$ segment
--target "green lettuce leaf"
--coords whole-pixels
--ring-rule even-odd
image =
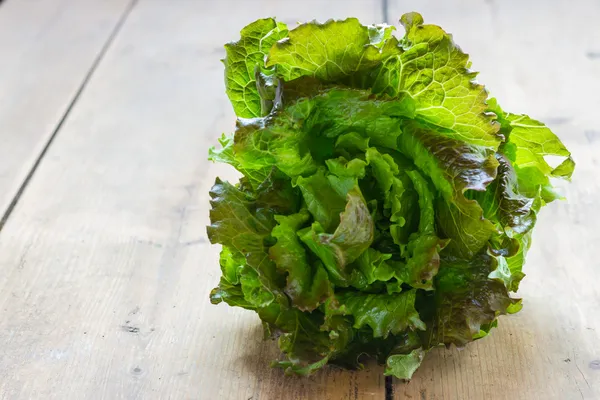
[[[420,365],[425,355],[425,350],[418,348],[407,354],[392,355],[388,357],[385,370],[384,375],[392,375],[400,379],[409,380]]]
[[[226,136],[224,133],[219,140],[221,146],[221,150],[214,147],[209,148],[209,161],[226,163],[232,166],[244,175],[250,184],[255,188],[263,182],[271,171],[271,168],[267,165],[263,165],[257,168],[248,169],[243,166],[241,162],[236,159],[234,152],[234,141],[233,136]]]
[[[241,254],[232,252],[228,247],[224,246],[220,255],[220,263],[222,274],[218,287],[212,290],[210,294],[210,299],[213,304],[218,304],[224,301],[231,306],[236,306],[251,310],[255,310],[255,305],[248,299],[246,299],[240,283],[240,276],[245,265],[245,259]]]
[[[402,199],[405,195],[405,186],[402,180],[399,176],[400,172],[399,168],[391,155],[387,154],[381,154],[376,148],[369,148],[366,152],[366,159],[370,166],[373,177],[378,184],[380,192],[383,197],[383,208],[387,218],[391,224],[389,228],[392,237],[397,245],[405,244],[403,240],[402,228],[406,225],[408,211],[413,211],[402,207]]]
[[[511,127],[509,139],[509,143],[513,143],[517,148],[515,162],[520,168],[524,168],[532,166],[538,168],[543,174],[569,179],[572,175],[575,165],[570,153],[554,133],[542,123],[531,118],[525,115],[516,115],[508,113],[503,118],[509,122]],[[563,157],[561,164],[555,168],[552,168],[545,159],[546,156],[556,156]]]
[[[418,231],[412,234],[407,247],[407,256],[408,260],[399,277],[403,281],[414,287],[428,290],[432,289],[433,284],[432,280],[439,270],[440,260],[439,252],[445,248],[449,243],[449,239],[440,239],[437,235],[435,231],[433,195],[426,180],[421,175],[418,171],[405,171],[412,181],[415,189],[419,196],[418,204],[420,209],[420,217]]]
[[[261,277],[266,287],[275,288],[275,282],[281,281],[281,276],[268,256],[268,248],[265,242],[274,226],[274,218],[267,212],[263,214],[264,209],[257,209],[257,201],[227,182],[217,179],[210,192],[212,208],[210,212],[211,224],[207,229],[208,236],[211,243],[218,243],[228,247],[232,251],[245,257],[247,262]]]
[[[225,66],[225,78],[226,92],[233,106],[236,115],[241,118],[251,118],[263,116],[269,113],[273,103],[261,96],[257,82],[256,76],[265,72],[264,60],[266,55],[274,43],[286,37],[288,33],[287,27],[283,23],[277,22],[273,18],[258,19],[240,31],[241,37],[239,41],[225,44],[226,57],[223,61]]]
[[[345,210],[340,214],[340,223],[332,234],[326,233],[319,222],[315,222],[311,227],[302,229],[298,233],[301,240],[320,258],[335,285],[348,286],[349,271],[346,267],[357,259],[372,243],[374,235],[374,228],[371,216],[359,189],[355,188],[348,191]]]
[[[470,64],[467,54],[463,53],[460,48],[453,43],[451,36],[435,25],[424,25],[422,17],[417,12],[403,15],[401,21],[406,30],[406,34],[399,44],[403,51],[397,55],[386,59],[378,68],[377,78],[373,84],[373,91],[386,93],[393,96],[408,94],[416,104],[416,118],[427,123],[442,128],[439,134],[471,144],[490,148],[494,150],[499,146],[501,138],[498,134],[499,124],[493,123],[493,114],[488,113],[487,93],[482,85],[473,82],[477,74],[469,70]]]
[[[488,184],[495,179],[498,164],[493,151],[487,148],[469,144],[440,135],[424,126],[413,122],[405,123],[403,133],[398,140],[399,149],[414,161],[415,165],[431,180],[439,194],[436,202],[438,214],[437,219],[441,231],[451,240],[449,247],[458,254],[465,257],[471,257],[484,247],[494,231],[494,225],[483,217],[483,210],[477,202],[466,198],[464,192],[468,190],[485,191]]]
[[[364,326],[369,326],[373,331],[373,337],[386,337],[391,334],[399,334],[408,329],[415,330],[425,330],[425,325],[414,306],[416,295],[416,290],[411,290],[396,295],[382,294],[364,294],[352,292],[343,293],[336,295],[337,301],[346,308],[348,314],[354,316],[354,328],[358,329]]]
[[[489,274],[497,268],[498,262],[496,258],[485,253],[481,253],[470,260],[447,258],[443,259],[435,284],[435,291],[425,301],[424,312],[428,330],[424,335],[424,341],[428,347],[433,347],[441,344],[463,346],[477,337],[483,327],[493,323],[498,315],[507,313],[508,308],[517,301],[510,298],[504,284],[498,280],[489,278]]]
[[[290,298],[293,305],[302,311],[312,311],[332,295],[333,291],[326,270],[320,262],[310,265],[305,249],[298,238],[297,233],[303,225],[309,221],[310,215],[305,209],[299,213],[286,216],[275,216],[278,225],[272,230],[272,235],[278,242],[269,249],[270,256],[280,270],[287,272],[287,283],[284,291]]]
[[[332,231],[339,225],[340,219],[340,213],[346,208],[346,196],[348,191],[341,182],[332,175],[327,175],[322,168],[316,173],[306,178],[301,177],[297,179],[296,184],[301,190],[305,204],[315,220],[321,225],[325,231]]]
[[[376,26],[370,27],[362,25],[356,18],[350,18],[343,20],[330,20],[322,24],[315,22],[305,23],[290,31],[286,39],[278,42],[271,48],[265,65],[276,67],[277,74],[287,81],[304,76],[311,76],[326,81],[339,81],[353,77],[358,73],[371,69],[377,65],[388,55],[385,43],[391,36],[391,27],[383,26]]]
[[[389,282],[396,274],[396,272],[386,261],[390,259],[393,255],[382,253],[370,247],[367,251],[363,252],[351,266],[350,284],[354,287],[361,290],[367,290],[369,286],[378,281],[381,282]]]
[[[285,354],[286,359],[273,362],[273,366],[283,368],[287,374],[308,375],[321,368],[333,357],[344,350],[353,337],[353,329],[343,320],[338,320],[329,327],[329,331],[321,329],[323,318],[316,313],[305,313],[280,303],[275,302],[267,307],[260,309],[258,313],[262,320],[270,326],[275,327],[280,333],[278,343],[280,350]]]
[[[561,197],[554,190],[549,178],[560,178],[570,180],[575,167],[575,163],[570,153],[554,133],[542,123],[531,118],[526,115],[518,115],[504,112],[494,98],[489,101],[491,110],[498,116],[498,120],[501,124],[501,133],[509,138],[503,146],[502,152],[511,162],[516,172],[521,193],[530,198],[535,198],[541,191],[541,197],[546,204]],[[546,158],[550,156],[562,161],[553,169]]]

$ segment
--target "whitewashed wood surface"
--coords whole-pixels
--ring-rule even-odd
[[[6,212],[76,96],[130,4],[132,0],[5,0],[0,5],[0,220]]]
[[[521,292],[526,308],[519,314],[501,319],[499,330],[462,351],[443,350],[430,354],[410,383],[394,382],[387,398],[462,400],[479,399],[600,399],[600,272],[597,254],[600,189],[600,129],[595,119],[600,103],[600,3],[593,1],[435,1],[147,0],[129,1],[36,0],[5,0],[0,7],[0,208],[7,208],[66,111],[70,111],[0,232],[0,399],[387,399],[382,368],[375,366],[357,373],[328,369],[308,379],[289,378],[267,366],[278,355],[275,342],[262,342],[259,320],[253,313],[208,303],[208,293],[218,280],[218,249],[207,242],[208,190],[217,175],[234,180],[237,176],[231,169],[206,161],[207,150],[221,133],[233,129],[233,114],[224,93],[222,71],[223,43],[237,38],[239,28],[259,17],[274,16],[285,22],[355,16],[367,23],[382,22],[386,13],[391,24],[405,11],[420,11],[428,22],[442,25],[471,56],[480,79],[509,111],[526,112],[548,123],[564,140],[578,163],[573,183],[562,185],[569,201],[554,203],[541,213]],[[122,27],[110,38],[122,17]]]

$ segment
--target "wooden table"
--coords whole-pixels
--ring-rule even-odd
[[[450,1],[350,0],[217,0],[5,0],[0,7],[0,215],[4,215],[0,239],[0,399],[433,399],[440,400],[487,399],[600,399],[600,21],[600,3],[596,0],[454,0]],[[234,119],[223,89],[222,44],[237,37],[240,27],[261,16],[277,16],[286,23],[357,15],[364,23],[395,22],[402,12],[419,10],[428,22],[442,25],[470,55],[480,78],[508,111],[528,113],[548,123],[562,137],[578,164],[573,183],[562,185],[569,202],[556,202],[541,213],[520,294],[526,300],[523,312],[503,319],[491,336],[460,350],[441,350],[429,355],[410,383],[394,382],[386,387],[380,366],[356,373],[328,369],[308,379],[289,378],[267,366],[278,355],[274,342],[262,342],[259,321],[252,312],[209,304],[208,292],[218,281],[218,249],[207,242],[208,190],[216,175],[235,180],[234,171],[206,160],[207,149],[222,132],[232,130]]]

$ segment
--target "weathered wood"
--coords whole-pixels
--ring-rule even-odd
[[[207,303],[208,291],[218,282],[217,248],[206,243],[208,189],[216,175],[236,179],[232,170],[205,162],[206,151],[220,133],[232,129],[233,116],[222,89],[222,43],[236,38],[240,26],[261,16],[274,15],[287,22],[356,15],[366,22],[380,22],[381,3],[374,1],[171,1],[141,0],[86,88],[0,235],[0,398],[113,399],[179,398],[204,399],[384,399],[382,368],[355,373],[329,369],[308,379],[288,378],[267,365],[278,354],[274,343],[263,343],[257,317],[252,313]],[[455,39],[472,56],[474,69],[485,71],[479,77],[509,111],[526,112],[550,124],[571,149],[578,164],[573,184],[563,186],[569,201],[556,203],[542,211],[519,295],[525,299],[525,310],[514,316],[501,318],[498,330],[461,352],[441,350],[430,354],[410,383],[394,382],[396,399],[600,399],[600,294],[596,252],[600,214],[595,209],[600,196],[598,173],[600,133],[595,122],[600,88],[599,5],[591,0],[540,2],[495,1],[409,2],[389,0],[391,20],[408,10],[422,11],[426,21],[438,24],[455,34]],[[106,38],[127,3],[114,0],[99,2],[49,2],[8,0],[0,6],[0,49],[10,49],[13,56],[0,62],[0,136],[3,140],[0,183],[5,208],[65,110],[103,43],[99,31]],[[61,92],[62,108],[48,109]],[[82,42],[94,36],[95,50]],[[56,6],[56,18],[44,14]]]
[[[0,217],[6,210],[48,142],[55,128],[67,110],[94,62],[131,0],[60,0],[54,1],[11,0],[3,2],[0,8],[0,128]]]
[[[214,144],[221,132],[233,129],[234,119],[223,89],[222,44],[237,37],[241,26],[261,16],[276,15],[286,22],[316,18],[356,16],[367,22],[380,21],[380,3],[375,1],[303,1],[301,7],[278,1],[168,1],[139,1],[55,140],[0,235],[0,398],[113,399],[384,399],[384,381],[381,368],[352,373],[328,368],[310,379],[286,378],[280,370],[269,369],[269,362],[278,356],[275,343],[262,341],[259,320],[252,312],[209,304],[208,293],[219,281],[218,248],[207,243],[205,226],[208,222],[208,191],[216,175],[235,179],[236,175],[226,167],[209,164],[206,158],[208,146]]]
[[[474,70],[482,70],[479,79],[508,111],[527,113],[547,123],[565,142],[578,164],[572,184],[561,184],[568,201],[554,203],[540,213],[525,271],[527,275],[517,295],[523,298],[525,307],[520,314],[500,318],[500,326],[487,338],[467,346],[465,350],[438,350],[429,355],[410,383],[395,382],[395,398],[448,400],[465,399],[600,399],[600,274],[597,267],[600,217],[596,205],[600,199],[600,180],[598,176],[600,133],[596,120],[600,82],[600,35],[597,22],[600,17],[600,3],[593,1],[475,1],[431,2],[390,0],[389,16],[395,20],[406,11],[421,11],[427,23],[438,24],[453,34],[456,42],[471,55]]]

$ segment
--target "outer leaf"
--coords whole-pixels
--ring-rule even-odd
[[[222,273],[224,278],[229,282],[234,285],[238,285],[240,280],[239,277],[241,273],[241,270],[245,262],[244,258],[241,254],[232,252],[227,246],[223,246],[222,250],[220,254],[220,264]]]
[[[524,256],[529,246],[531,230],[536,222],[536,215],[541,205],[541,200],[538,192],[534,198],[528,198],[520,192],[517,176],[507,157],[500,153],[496,155],[499,161],[498,176],[485,193],[478,193],[473,196],[483,207],[485,217],[496,225],[497,233],[492,237],[490,245],[498,257],[498,268],[491,273],[489,277],[503,281],[510,291],[517,291],[520,280],[525,276],[522,270]]]
[[[308,143],[308,137],[303,131],[299,131],[293,127],[294,122],[286,112],[279,112],[268,117],[249,120],[238,120],[234,140],[233,152],[237,161],[244,171],[256,171],[260,174],[264,174],[265,169],[269,171],[275,166],[282,172],[291,177],[315,173],[317,164],[310,153],[303,150]]]
[[[407,354],[392,355],[387,359],[386,368],[383,375],[392,375],[399,379],[410,380],[415,371],[418,369],[426,353],[422,348],[418,348]]]
[[[570,153],[553,133],[543,124],[524,115],[518,115],[506,113],[500,108],[495,99],[490,99],[491,110],[497,114],[500,122],[503,135],[508,137],[508,142],[503,146],[502,151],[512,163],[518,177],[518,182],[521,193],[530,198],[536,198],[541,190],[541,198],[547,203],[560,198],[551,185],[548,177],[554,177],[570,179],[574,169],[575,165]],[[556,168],[552,168],[544,157],[552,156],[564,159]]]
[[[212,243],[219,243],[227,246],[241,254],[246,254],[253,251],[264,251],[263,238],[270,234],[274,222],[254,213],[255,205],[255,199],[242,192],[227,182],[224,182],[217,178],[216,182],[210,191],[212,208],[210,212],[211,224],[207,229],[208,236]]]
[[[517,245],[517,249],[515,254],[511,254],[504,256],[497,256],[498,262],[498,268],[490,273],[489,278],[501,280],[510,292],[517,292],[520,282],[526,275],[522,272],[525,261],[525,257],[531,244],[531,235],[532,231],[530,231],[516,239]]]
[[[263,321],[283,332],[278,341],[279,347],[286,356],[286,360],[275,362],[271,365],[283,368],[287,374],[308,375],[324,366],[330,359],[343,352],[353,337],[353,330],[344,319],[333,321],[328,331],[320,330],[323,320],[321,316],[315,313],[303,313],[296,309],[290,308],[283,304],[274,302],[268,307],[259,310],[259,315]]]
[[[435,25],[424,25],[421,15],[417,13],[410,13],[402,16],[401,22],[406,30],[406,35],[401,42],[404,51],[385,60],[376,72],[377,77],[373,85],[373,91],[377,93],[383,92],[393,96],[408,94],[415,100],[417,118],[442,128],[440,134],[472,144],[487,147],[494,150],[498,147],[501,138],[497,134],[500,125],[493,123],[493,114],[487,114],[488,107],[486,103],[487,93],[483,86],[475,83],[476,73],[469,71],[468,55],[462,52],[453,42],[451,36]]]
[[[521,267],[515,268],[511,270],[509,265],[504,256],[497,256],[497,268],[488,275],[488,278],[493,279],[501,280],[509,291],[516,292],[518,288],[519,283],[524,276],[524,275],[521,271]]]
[[[231,306],[235,306],[251,310],[255,310],[257,308],[251,302],[245,299],[241,285],[234,285],[223,277],[221,277],[218,287],[214,288],[210,294],[210,299],[212,304],[218,304],[224,301],[226,303]]]
[[[227,182],[223,182],[218,177],[210,192],[212,208],[210,212],[211,225],[207,229],[208,237],[212,243],[219,243],[240,254],[245,256],[247,262],[257,273],[265,289],[269,291],[276,291],[281,278],[274,265],[269,259],[265,240],[270,233],[274,222],[269,212],[257,212],[257,206],[256,201]]]
[[[523,267],[525,263],[526,255],[531,245],[531,240],[532,232],[531,230],[519,239],[519,248],[518,252],[514,255],[506,258],[509,270],[514,278],[514,283],[508,289],[514,292],[518,291],[519,282],[523,279],[525,275],[522,271]]]
[[[399,149],[414,161],[421,171],[428,176],[440,194],[437,200],[437,219],[442,231],[451,240],[449,247],[460,255],[469,258],[478,252],[483,247],[495,230],[493,224],[483,218],[483,211],[477,202],[466,198],[463,193],[468,189],[483,191],[489,183],[495,179],[498,163],[492,151],[486,148],[467,144],[450,138],[441,136],[423,126],[413,123],[405,123],[404,132],[399,139]]]
[[[508,113],[504,117],[510,124],[511,128],[509,142],[515,144],[517,148],[515,163],[521,168],[525,168],[530,166],[534,166],[547,175],[569,179],[573,172],[575,164],[571,157],[571,154],[562,143],[555,134],[550,131],[544,124],[525,115],[517,115]],[[546,156],[557,156],[564,157],[563,161],[557,168],[552,168],[545,159]]]
[[[228,247],[224,246],[220,255],[220,262],[222,274],[218,287],[212,290],[210,294],[210,299],[213,304],[218,304],[223,301],[232,306],[237,306],[248,309],[254,310],[256,306],[245,298],[240,283],[240,276],[245,263],[245,259],[241,254],[232,252]]]
[[[253,268],[248,265],[244,265],[240,272],[240,282],[243,295],[245,300],[255,307],[258,308],[268,306],[275,298],[274,294],[270,291],[265,289],[265,285],[262,283],[258,273]]]
[[[258,168],[248,169],[243,166],[239,160],[237,160],[234,154],[234,140],[232,136],[226,136],[224,133],[219,140],[222,148],[218,150],[214,147],[209,148],[209,161],[226,163],[232,166],[244,175],[249,181],[251,185],[255,188],[263,182],[271,171],[271,167],[267,165],[263,165]]]
[[[255,76],[264,68],[264,61],[266,54],[275,42],[287,36],[288,31],[285,24],[276,22],[273,18],[258,19],[241,30],[241,37],[239,41],[225,44],[226,57],[223,61],[225,65],[225,81],[227,94],[238,117],[245,118],[252,118],[266,115],[271,109],[264,109],[259,92]]]
[[[492,123],[494,115],[486,113],[488,108],[485,102],[487,94],[483,86],[474,83],[475,73],[468,71],[468,56],[455,46],[450,36],[437,26],[423,24],[422,18],[418,13],[404,15],[401,21],[408,32],[401,43],[389,35],[376,35],[378,43],[373,43],[366,26],[362,26],[355,18],[342,21],[329,21],[324,24],[312,23],[302,25],[290,31],[289,38],[277,43],[270,52],[267,62],[269,66],[276,65],[278,73],[287,81],[303,76],[310,76],[329,82],[346,82],[356,87],[372,86],[373,92],[402,97],[407,94],[417,103],[416,110],[418,118],[444,128],[443,134],[471,143],[497,149],[501,138],[496,134],[500,126]]]
[[[549,176],[543,174],[543,172],[536,167],[531,167],[519,168],[516,164],[514,166],[518,179],[519,190],[525,197],[533,198],[540,196],[544,203],[546,204],[558,199],[563,197],[555,191],[553,186],[550,181]]]
[[[441,344],[463,346],[478,336],[482,328],[492,323],[498,314],[505,314],[509,306],[517,301],[510,298],[504,284],[496,280],[489,279],[488,275],[497,268],[497,262],[495,258],[486,254],[481,254],[471,260],[443,259],[435,284],[435,293],[432,297],[428,297],[428,309],[425,314],[432,313],[424,317],[429,325],[424,340],[428,347],[433,347]]]
[[[312,76],[325,81],[338,81],[354,76],[358,72],[371,69],[386,57],[386,49],[379,49],[392,34],[388,26],[374,29],[363,25],[355,18],[349,18],[344,20],[329,20],[323,24],[312,22],[300,25],[289,32],[289,37],[275,44],[269,54],[266,62],[267,66],[277,66],[277,73],[287,81],[303,76]]]
[[[368,294],[352,292],[346,292],[342,294],[336,295],[339,302],[346,307],[348,313],[354,317],[354,328],[358,329],[364,326],[369,326],[373,331],[373,337],[386,337],[390,334],[399,334],[407,329],[416,330],[425,330],[425,324],[421,320],[418,313],[414,307],[416,291],[415,289],[395,295],[383,294]]]
[[[524,234],[530,230],[534,225],[536,221],[536,214],[534,204],[536,198],[529,198],[520,193],[519,187],[516,174],[509,160],[501,154],[497,154],[497,158],[499,163],[497,180],[492,183],[486,192],[478,193],[474,196],[482,206],[484,210],[485,217],[490,220],[497,221],[509,237],[513,237]]]
[[[380,337],[377,338],[373,337],[373,332],[368,326],[354,331],[354,338],[348,345],[344,353],[336,355],[331,362],[347,368],[364,368],[361,360],[368,356],[375,358],[379,364],[384,364],[391,354],[401,354],[408,353],[414,349],[420,347],[420,341],[418,336],[415,332],[407,331],[397,335],[390,335],[386,338]]]

